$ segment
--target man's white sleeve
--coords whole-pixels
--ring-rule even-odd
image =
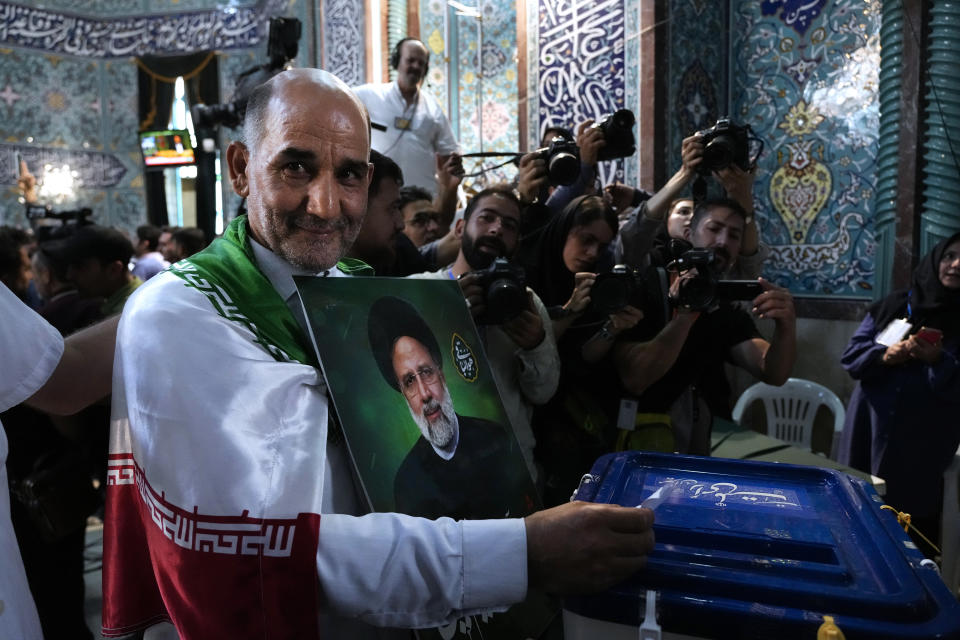
[[[0,390],[0,412],[24,401],[42,387],[53,372],[62,356],[64,344],[60,333],[38,314],[24,304],[4,285],[0,284],[0,351],[3,363]]]
[[[484,611],[500,611],[525,598],[527,586],[526,540],[523,520],[515,519],[456,522],[446,517],[433,521],[399,514],[375,513],[360,517],[326,513],[321,518],[318,569],[323,595],[331,613],[356,618],[378,626],[418,628],[441,626],[461,617]]]

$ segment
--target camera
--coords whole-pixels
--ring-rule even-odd
[[[600,315],[606,316],[619,311],[628,305],[642,311],[644,315],[644,323],[649,326],[662,327],[670,317],[670,309],[668,295],[668,281],[666,271],[662,268],[652,266],[642,271],[620,264],[615,266],[608,272],[598,274],[590,291],[590,309]]]
[[[574,142],[558,136],[552,139],[548,147],[542,148],[533,152],[545,161],[547,166],[550,185],[571,185],[578,179],[580,172],[579,148]]]
[[[296,57],[298,50],[298,42],[301,35],[302,25],[298,19],[275,17],[270,19],[268,46],[267,51],[270,62],[246,70],[238,75],[232,101],[227,103],[212,105],[196,104],[191,107],[191,117],[195,128],[214,128],[221,124],[231,129],[240,126],[243,121],[248,100],[254,89],[284,69],[288,63]]]
[[[615,266],[608,272],[598,274],[590,291],[591,303],[594,310],[603,315],[614,313],[629,305],[642,307],[643,281],[640,272],[621,264]]]
[[[715,266],[717,257],[712,249],[689,249],[684,251],[671,262],[667,268],[681,274],[696,268],[696,275],[680,281],[676,298],[670,301],[672,305],[684,307],[697,311],[706,311],[719,302],[727,302],[740,300],[751,301],[763,291],[758,281],[749,280],[721,280]]]
[[[485,269],[472,272],[478,275],[477,282],[484,291],[484,311],[476,320],[478,324],[501,324],[518,316],[528,305],[528,297],[523,269],[512,265],[505,258],[497,258]]]
[[[698,172],[704,175],[711,175],[713,171],[725,168],[734,163],[745,171],[749,171],[753,163],[750,156],[749,144],[751,140],[756,140],[762,143],[759,139],[755,137],[749,125],[740,126],[734,123],[728,118],[719,118],[712,127],[698,132],[702,139],[704,147],[702,160],[698,168]]]
[[[599,150],[598,161],[607,161],[632,156],[636,151],[635,139],[632,130],[636,121],[633,112],[627,109],[621,109],[607,116],[590,127],[601,129],[606,145]]]

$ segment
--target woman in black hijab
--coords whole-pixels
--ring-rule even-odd
[[[606,250],[618,230],[616,214],[598,196],[582,196],[570,202],[563,211],[538,232],[523,241],[519,255],[529,285],[540,297],[551,313],[562,363],[561,378],[557,393],[547,406],[537,408],[533,421],[538,444],[534,453],[545,474],[544,503],[552,505],[567,501],[581,476],[586,473],[597,456],[611,450],[613,428],[609,417],[610,391],[618,389],[614,368],[606,359],[616,333],[636,324],[643,314],[632,308],[607,316],[589,310],[590,293],[598,271],[609,270],[612,262]]]
[[[886,503],[911,515],[914,525],[929,538],[937,537],[942,499],[942,476],[960,443],[960,269],[960,231],[937,244],[918,264],[909,289],[894,292],[868,309],[868,314],[847,346],[840,363],[858,382],[850,400],[837,459],[842,462],[885,479],[887,483]],[[933,553],[921,540],[916,542],[927,555]]]

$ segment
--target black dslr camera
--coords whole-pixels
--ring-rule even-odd
[[[599,150],[598,161],[605,161],[632,156],[636,151],[635,139],[632,130],[636,121],[633,112],[627,109],[621,109],[607,116],[600,121],[592,125],[592,128],[599,128],[603,133],[606,145]]]
[[[739,126],[732,122],[729,118],[724,117],[719,119],[712,127],[698,132],[703,141],[704,149],[702,161],[698,167],[698,172],[704,175],[711,175],[713,171],[725,168],[734,163],[745,171],[749,171],[756,158],[750,159],[750,141],[756,141],[760,143],[760,148],[756,155],[762,150],[762,141],[754,135],[749,125]]]
[[[501,324],[518,316],[528,305],[528,295],[526,290],[525,277],[522,268],[513,266],[505,258],[497,258],[485,269],[472,272],[478,275],[477,282],[484,290],[484,312],[475,320],[480,324]]]
[[[545,161],[547,166],[550,185],[571,185],[579,178],[580,167],[579,149],[575,142],[558,136],[552,139],[548,147],[542,148],[533,152]]]
[[[758,281],[752,280],[721,280],[715,266],[716,258],[713,249],[689,249],[682,252],[667,266],[669,270],[683,274],[696,268],[696,275],[680,281],[677,297],[670,301],[672,305],[684,307],[697,311],[706,311],[717,303],[741,300],[747,301],[755,299],[763,290]],[[672,248],[677,249],[675,244]]]
[[[644,289],[641,273],[621,264],[615,266],[608,272],[598,274],[590,291],[591,305],[597,312],[603,315],[614,313],[629,305],[635,306],[639,308],[642,304],[642,296]]]
[[[297,56],[299,39],[301,35],[302,25],[298,19],[275,17],[270,19],[269,28],[268,51],[269,62],[246,70],[238,75],[232,101],[227,103],[212,105],[196,104],[191,107],[191,116],[194,126],[198,128],[213,128],[221,124],[229,128],[236,128],[242,124],[248,100],[254,89],[284,69],[287,64]]]
[[[617,312],[629,305],[643,312],[645,322],[654,326],[662,326],[670,316],[670,308],[667,296],[668,282],[665,270],[657,267],[650,267],[642,272],[621,264],[613,267],[610,272],[598,274],[590,291],[591,309],[604,316]]]

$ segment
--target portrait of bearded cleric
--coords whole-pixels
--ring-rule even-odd
[[[532,512],[538,505],[535,489],[502,404],[469,311],[455,281],[366,278],[362,279],[316,278],[297,282],[326,381],[363,488],[374,510],[392,510],[422,517],[483,518],[518,517]]]

